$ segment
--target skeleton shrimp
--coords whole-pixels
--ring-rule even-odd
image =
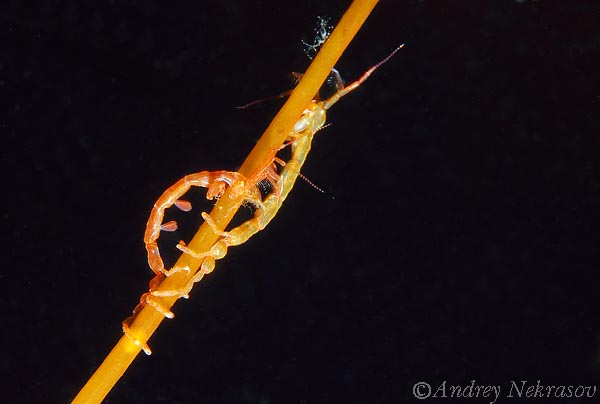
[[[333,70],[337,91],[330,97],[323,101],[312,100],[309,106],[294,125],[283,147],[291,144],[291,158],[286,163],[275,155],[280,149],[273,151],[272,156],[263,167],[258,168],[248,179],[239,173],[230,171],[201,172],[185,176],[166,190],[155,203],[148,220],[144,240],[148,256],[148,264],[156,276],[149,283],[149,291],[143,294],[131,317],[123,321],[123,332],[147,354],[151,353],[150,348],[129,334],[129,325],[144,305],[149,305],[167,318],[174,318],[173,313],[151,298],[175,296],[187,298],[194,284],[214,269],[216,260],[222,259],[226,255],[228,247],[240,245],[267,226],[277,213],[293,187],[310,150],[314,136],[325,124],[326,112],[343,97],[363,84],[375,70],[392,58],[404,45],[402,44],[392,51],[389,55],[366,71],[360,78],[347,86],[344,85],[337,70]],[[209,227],[220,237],[207,252],[194,251],[181,242],[176,247],[184,253],[203,260],[199,270],[181,290],[157,290],[162,281],[176,272],[189,271],[188,267],[165,269],[157,243],[161,231],[173,231],[178,228],[175,222],[162,223],[165,210],[174,205],[185,212],[191,209],[189,202],[179,199],[193,186],[207,188],[207,199],[211,200],[222,196],[227,186],[232,189],[230,197],[243,196],[244,201],[253,205],[255,209],[253,217],[229,231],[220,230],[208,213],[202,211],[201,215]],[[274,186],[273,190],[263,200],[257,185],[266,179]],[[275,162],[282,166],[281,173],[277,173]]]

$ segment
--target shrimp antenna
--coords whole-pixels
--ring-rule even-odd
[[[300,172],[298,176],[311,186],[311,187],[320,192],[324,194],[326,194],[326,193],[323,189],[319,187],[310,180],[304,175],[301,173]]]

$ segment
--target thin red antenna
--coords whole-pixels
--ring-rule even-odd
[[[234,107],[237,109],[245,109],[247,108],[266,101],[273,100],[286,97],[287,96],[291,94],[292,90],[288,90],[279,94],[258,99],[250,102],[244,105]]]
[[[367,70],[359,79],[340,90],[328,99],[323,102],[323,107],[326,111],[333,105],[341,98],[357,88],[366,81],[375,70],[388,61],[402,48],[405,47],[403,43],[396,48],[386,57],[382,60]]]
[[[301,173],[300,172],[298,176],[301,178],[312,187],[318,191],[324,194],[326,193],[326,192],[311,181],[305,176]]]

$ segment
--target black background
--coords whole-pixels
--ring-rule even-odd
[[[337,66],[346,80],[352,80],[402,42],[407,45],[358,90],[334,107],[328,117],[332,125],[318,134],[303,173],[327,191],[322,195],[300,180],[272,225],[218,263],[216,270],[175,306],[176,319],[164,322],[150,342],[154,355],[140,355],[105,401],[112,403],[418,403],[412,394],[413,383],[502,385],[504,397],[511,381],[561,385],[598,384],[600,327],[598,298],[600,177],[600,4],[596,1],[382,1]],[[349,1],[219,1],[166,3],[151,1],[3,2],[0,8],[0,132],[2,136],[2,238],[0,302],[3,306],[1,365],[4,403],[69,402],[121,335],[120,321],[129,315],[150,278],[142,238],[151,205],[164,189],[188,172],[238,168],[282,102],[268,102],[240,112],[234,106],[291,88],[287,73],[308,67],[301,40],[312,40],[317,15],[339,19]],[[181,222],[193,227],[200,223],[197,208]],[[543,402],[586,403],[592,400],[537,400]],[[422,402],[459,402],[455,399],[433,398]]]

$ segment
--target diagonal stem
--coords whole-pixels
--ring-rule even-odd
[[[254,173],[270,164],[274,156],[274,151],[279,149],[291,131],[293,126],[327,77],[342,54],[379,0],[354,0],[316,57],[287,101],[275,117],[242,165],[240,172],[248,178]],[[72,403],[100,403],[127,369],[142,349],[124,335],[118,342],[100,366],[75,398]],[[138,341],[145,343],[165,318],[151,307],[146,306],[138,314],[130,326],[130,332]],[[158,290],[177,290],[184,286],[198,270],[202,260],[183,253],[175,265],[179,267],[188,266],[191,270],[189,274],[181,272],[167,278],[160,286]],[[210,215],[220,229],[225,228],[243,202],[241,198],[229,198],[227,191],[216,205]],[[195,251],[206,251],[217,241],[218,235],[204,222],[188,246]],[[176,297],[161,298],[161,304],[168,309],[176,302]]]

